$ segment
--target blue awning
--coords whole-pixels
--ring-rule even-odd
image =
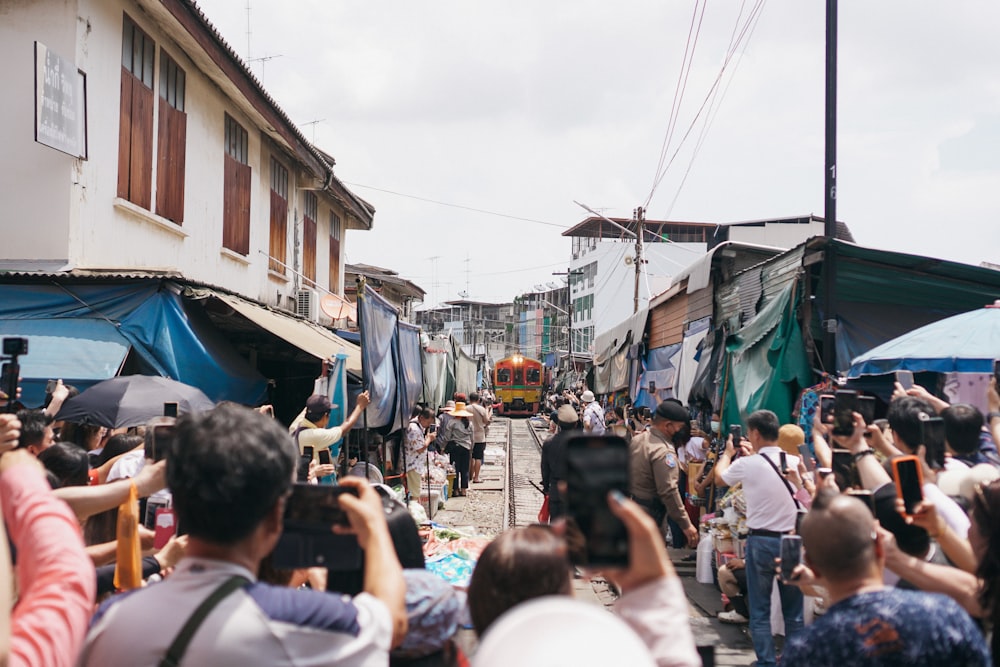
[[[102,320],[77,319],[73,320],[0,320],[0,337],[24,337],[29,339],[29,353],[19,359],[22,379],[22,402],[29,406],[41,406],[45,397],[45,385],[48,379],[59,379],[82,390],[97,382],[116,376],[130,348],[130,344],[113,323]]]

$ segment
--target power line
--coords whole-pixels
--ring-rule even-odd
[[[562,229],[568,229],[567,225],[540,220],[511,215],[463,205],[450,203],[418,196],[362,184],[344,181],[345,184],[402,197],[449,207],[515,220],[556,227]]]

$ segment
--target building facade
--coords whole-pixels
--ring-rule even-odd
[[[6,3],[0,10],[0,55],[7,99],[0,109],[0,136],[5,149],[0,157],[5,177],[0,182],[5,238],[2,269],[20,271],[145,271],[174,275],[320,320],[317,297],[327,292],[343,296],[346,231],[372,229],[374,209],[342,185],[333,172],[333,159],[310,145],[193,2],[185,0],[40,0],[29,3]]]

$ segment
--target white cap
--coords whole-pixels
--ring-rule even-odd
[[[589,390],[583,392],[581,396],[581,402],[585,403],[595,402],[595,396],[593,392]]]
[[[473,667],[549,667],[553,665],[626,665],[633,667],[652,667],[655,663],[644,643],[621,619],[599,606],[564,596],[549,596],[534,599],[516,606],[497,619],[486,632],[472,660]],[[600,638],[596,641],[584,641],[588,638]]]

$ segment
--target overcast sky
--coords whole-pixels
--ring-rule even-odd
[[[572,202],[578,200],[613,216],[627,217],[650,196],[668,126],[695,5],[692,0],[505,0],[501,2],[384,0],[251,0],[249,57],[280,56],[251,66],[267,89],[308,138],[337,159],[337,175],[377,208],[374,230],[347,235],[347,260],[392,268],[429,291],[428,302],[456,299],[468,284],[470,298],[503,302],[548,281],[568,264],[571,242],[559,234],[588,215]],[[934,2],[852,0],[840,3],[838,218],[849,224],[859,244],[973,263],[1000,262],[1000,75],[1000,4],[991,0]],[[745,32],[708,106],[695,118],[757,1],[724,0],[711,3],[703,16],[667,156],[680,149],[649,202],[647,219],[722,222],[823,213],[825,3],[820,0],[769,0]],[[239,54],[248,53],[246,1],[200,0],[201,8]],[[414,197],[531,219],[527,222],[426,202]]]

